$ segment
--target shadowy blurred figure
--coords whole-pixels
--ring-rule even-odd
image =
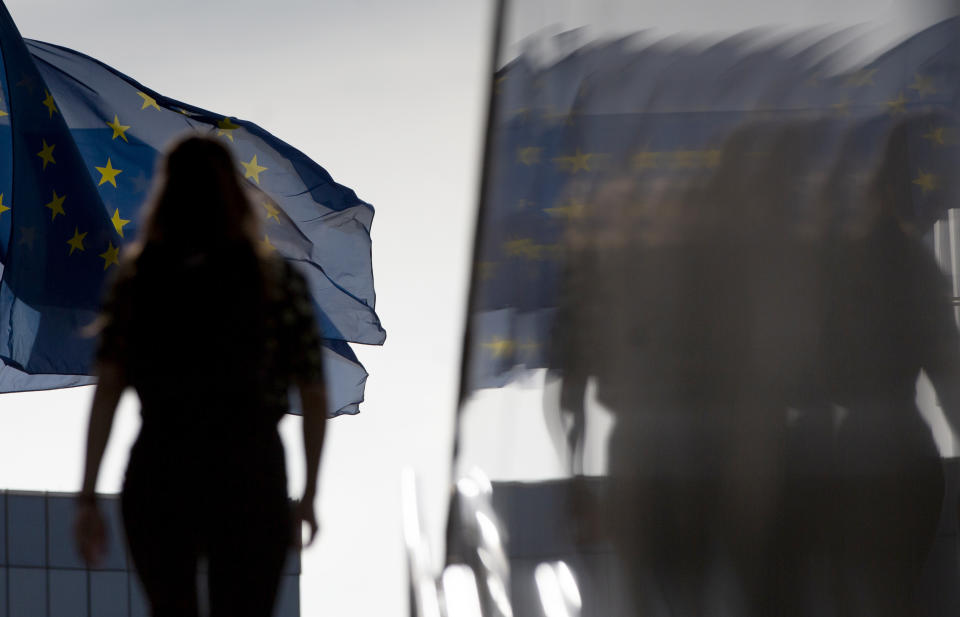
[[[705,183],[700,176],[635,184],[642,193],[617,200],[622,213],[613,217],[607,233],[595,231],[594,276],[580,277],[586,286],[575,294],[585,304],[576,337],[603,342],[603,349],[581,349],[577,363],[587,358],[595,365],[582,371],[597,375],[597,397],[617,415],[610,447],[610,531],[632,586],[636,614],[673,615],[769,615],[777,585],[773,566],[780,559],[776,528],[782,500],[786,406],[796,389],[794,383],[815,353],[815,311],[808,305],[817,297],[805,288],[811,283],[795,232],[795,200],[787,200],[798,167],[813,150],[808,126],[785,130],[780,123],[745,126],[726,141],[720,166]]]
[[[299,542],[301,520],[310,526],[310,542],[318,529],[314,510],[319,460],[325,431],[326,407],[320,340],[304,278],[258,241],[258,223],[230,152],[211,138],[189,137],[174,146],[165,159],[165,172],[138,240],[121,259],[99,323],[101,341],[97,357],[98,382],[91,409],[84,479],[75,529],[78,548],[85,561],[93,564],[105,549],[104,524],[94,499],[96,480],[120,395],[128,385],[135,388],[142,402],[142,429],[131,451],[122,494],[123,519],[133,561],[156,617],[198,615],[197,567],[203,557],[208,564],[211,617],[270,616],[290,542]],[[291,517],[283,451],[276,425],[288,408],[289,385],[300,386],[307,472],[304,492]]]
[[[849,129],[831,120],[793,119],[751,123],[734,132],[724,143],[720,165],[709,177],[643,178],[622,171],[597,184],[591,215],[569,230],[565,239],[568,259],[559,319],[566,408],[582,404],[583,384],[594,377],[597,399],[617,416],[610,444],[609,496],[603,507],[614,546],[622,560],[637,615],[731,615],[904,616],[917,614],[916,587],[936,531],[944,490],[942,466],[932,433],[915,404],[917,377],[925,370],[954,429],[960,412],[960,341],[942,274],[918,235],[923,223],[913,204],[915,161],[909,157],[909,131],[939,123],[921,116],[888,128],[883,119]]]
[[[915,170],[910,158],[910,131],[913,126],[929,127],[934,119],[922,117],[898,122],[889,133],[878,167],[863,190],[846,192],[847,213],[838,213],[839,231],[832,243],[826,277],[830,301],[824,328],[824,376],[832,402],[847,411],[837,433],[838,479],[835,523],[840,612],[844,616],[899,617],[918,613],[917,587],[937,529],[945,489],[941,458],[931,431],[916,405],[916,385],[922,369],[929,376],[952,430],[960,419],[960,343],[946,280],[919,236],[924,227],[915,210]],[[848,138],[853,143],[863,140],[856,130]]]

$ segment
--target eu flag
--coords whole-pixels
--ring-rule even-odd
[[[533,54],[539,34],[526,43],[529,48],[499,69],[495,77],[484,198],[480,211],[464,391],[503,386],[529,369],[550,367],[555,358],[556,323],[570,253],[579,238],[600,236],[597,226],[623,215],[637,228],[650,222],[644,203],[658,186],[704,180],[719,170],[727,140],[738,130],[752,125],[820,121],[820,144],[805,169],[811,187],[833,166],[842,137],[859,125],[854,148],[847,148],[851,174],[866,175],[893,125],[908,121],[910,201],[917,228],[925,231],[955,202],[956,130],[959,18],[950,18],[917,33],[857,69],[838,73],[833,64],[844,55],[834,50],[850,33],[840,32],[822,38],[814,31],[781,40],[764,31],[744,32],[718,41],[678,36],[660,40],[641,36],[588,41],[572,51],[555,41],[540,41],[540,47],[555,47],[558,54]],[[623,213],[611,212],[603,203],[603,188],[630,186],[635,194]]]
[[[90,57],[62,47],[21,38],[8,11],[0,1],[0,217],[0,392],[57,388],[93,382],[89,375],[94,342],[81,332],[96,316],[103,285],[124,244],[136,236],[140,207],[147,195],[158,158],[167,145],[185,131],[204,132],[217,136],[232,149],[263,221],[262,243],[296,265],[308,281],[324,343],[330,395],[330,414],[356,413],[367,375],[347,343],[382,344],[386,335],[376,314],[369,233],[374,210],[350,189],[335,182],[327,172],[301,152],[252,123],[169,99]]]

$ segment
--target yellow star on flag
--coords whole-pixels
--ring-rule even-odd
[[[128,125],[121,125],[119,122],[118,117],[116,114],[112,123],[108,122],[106,123],[113,131],[112,139],[116,139],[117,137],[121,137],[125,142],[129,142],[125,134],[125,132],[131,127]]]
[[[112,242],[108,242],[108,246],[107,250],[99,255],[105,261],[104,266],[104,270],[106,270],[112,265],[119,265],[119,248],[113,246]]]
[[[872,69],[864,69],[854,73],[848,77],[845,83],[846,86],[860,87],[874,84],[874,75],[877,73],[878,69],[874,68]]]
[[[115,209],[115,212],[111,220],[118,234],[123,238],[123,227],[131,221],[124,219],[120,218],[118,209]]]
[[[152,107],[160,111],[161,109],[154,98],[142,92],[136,92],[143,100],[141,110],[145,110],[149,107]]]
[[[51,94],[48,90],[45,90],[46,96],[42,104],[47,107],[49,112],[49,117],[52,118],[53,113],[59,113],[54,100]]]
[[[8,206],[3,205],[3,193],[0,193],[0,215],[4,214],[2,213],[6,211],[12,209]]]
[[[583,153],[577,148],[573,156],[564,156],[553,159],[556,164],[562,169],[571,173],[576,173],[581,170],[587,171],[591,171],[591,160],[601,155],[590,153]]]
[[[542,150],[542,148],[536,147],[527,147],[518,149],[517,156],[518,161],[527,166],[539,163]]]
[[[886,101],[886,105],[890,108],[890,112],[894,114],[899,113],[904,113],[907,111],[905,106],[908,101],[904,95],[902,91],[898,94],[898,98],[890,101]]]
[[[43,165],[42,169],[45,170],[48,164],[55,164],[56,162],[53,156],[53,151],[56,145],[48,145],[44,138],[42,141],[43,145],[43,149],[37,154],[43,161]]]
[[[66,195],[58,196],[54,189],[53,194],[52,201],[45,205],[45,207],[51,210],[51,219],[53,222],[58,214],[65,215],[63,205]]]
[[[266,218],[268,219],[272,218],[279,222],[280,222],[279,216],[279,210],[270,202],[265,201],[261,203],[266,210]]]
[[[588,209],[586,204],[578,201],[572,201],[566,205],[560,205],[550,208],[545,208],[544,211],[552,217],[571,219],[571,220],[584,218]]]
[[[265,234],[262,243],[261,241],[261,246],[268,252],[272,252],[276,250],[276,248],[271,242],[267,234]]]
[[[918,92],[918,97],[922,97],[926,95],[932,95],[938,93],[933,83],[933,79],[928,76],[923,76],[916,73],[914,83],[907,87]]]
[[[84,251],[83,241],[87,234],[87,232],[80,233],[76,226],[74,235],[71,239],[66,242],[71,246],[69,254],[72,255],[76,249],[77,250]]]
[[[912,183],[921,187],[923,195],[936,189],[936,176],[931,173],[927,173],[922,170],[920,170],[918,178],[914,179]]]
[[[938,145],[945,145],[945,127],[938,127],[934,128],[932,127],[929,132],[923,135],[923,138],[929,140],[934,143]]]
[[[123,171],[112,167],[111,159],[109,158],[105,167],[95,167],[101,174],[101,178],[98,184],[98,186],[102,185],[107,182],[111,183],[115,188],[117,187],[116,176]]]
[[[0,110],[0,117],[4,117],[9,115],[6,111]]]
[[[256,155],[254,155],[250,162],[241,162],[241,164],[245,169],[244,177],[252,179],[259,185],[259,174],[269,168],[263,166],[259,166]]]
[[[229,117],[225,117],[217,123],[218,128],[217,136],[225,136],[232,141],[235,141],[231,131],[242,127],[233,123]]]
[[[498,358],[507,356],[511,354],[516,346],[514,342],[508,339],[504,339],[494,336],[490,342],[483,343],[483,347],[491,351],[494,357]]]
[[[545,246],[536,244],[531,238],[519,238],[506,241],[503,245],[504,253],[510,256],[521,257],[531,260],[541,260]]]

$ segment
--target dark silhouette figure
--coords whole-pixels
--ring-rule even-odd
[[[920,188],[914,188],[915,162],[910,159],[910,121],[902,121],[891,130],[879,164],[865,192],[852,196],[839,233],[828,253],[827,283],[831,302],[825,316],[823,366],[829,397],[847,413],[837,432],[837,492],[835,525],[840,615],[849,616],[901,616],[918,614],[917,585],[936,533],[944,492],[944,479],[939,454],[930,429],[916,406],[916,383],[922,369],[930,377],[948,421],[955,430],[960,409],[960,344],[946,281],[918,233],[924,224],[914,206]]]
[[[598,313],[592,320],[603,331],[604,354],[594,354],[599,399],[611,407],[618,418],[610,443],[610,530],[630,581],[637,614],[676,615],[775,615],[782,555],[780,520],[783,504],[787,408],[817,351],[816,277],[807,259],[814,250],[797,230],[800,218],[793,194],[798,173],[814,156],[821,127],[770,124],[745,126],[726,141],[721,165],[709,179],[691,178],[655,195],[662,203],[636,226],[636,235],[618,246],[605,240],[598,249],[597,290],[579,296],[592,298]]]
[[[597,399],[617,416],[609,447],[610,475],[603,510],[611,540],[623,564],[637,615],[729,615],[906,616],[917,614],[915,591],[937,527],[944,489],[939,451],[915,401],[917,378],[925,370],[953,427],[960,412],[960,341],[942,274],[919,238],[924,224],[915,207],[916,161],[910,158],[908,121],[927,127],[929,118],[910,119],[883,136],[879,123],[856,127],[845,136],[830,122],[813,120],[756,123],[739,129],[725,142],[720,167],[708,178],[612,180],[597,192],[595,213],[568,234],[565,297],[560,309],[563,378],[573,405],[581,402],[584,382],[595,379]],[[871,159],[879,162],[860,184],[857,174]]]
[[[119,397],[128,385],[136,389],[142,404],[142,429],[131,452],[122,493],[123,520],[131,554],[155,617],[198,615],[197,568],[202,558],[208,565],[211,616],[270,616],[290,541],[299,541],[300,521],[309,523],[311,542],[318,527],[313,508],[326,414],[320,341],[304,279],[282,259],[267,254],[258,241],[258,223],[230,152],[214,140],[190,136],[175,146],[165,159],[164,174],[136,244],[124,255],[104,305],[96,367],[100,379],[93,399],[87,443],[86,466],[76,526],[77,545],[87,563],[95,561],[104,548],[103,522],[93,499],[97,475]],[[276,426],[287,409],[288,386],[300,387],[307,472],[305,492],[291,514],[282,445]]]

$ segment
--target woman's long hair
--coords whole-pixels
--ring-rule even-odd
[[[195,300],[209,296],[209,308],[214,311],[226,285],[230,294],[247,294],[245,303],[255,314],[272,295],[270,282],[272,269],[267,264],[267,251],[259,241],[260,226],[251,202],[239,176],[239,166],[228,149],[214,139],[192,134],[173,144],[161,164],[151,199],[144,205],[144,215],[137,239],[125,248],[113,282],[114,287],[135,279],[139,302],[164,302],[171,287],[177,287],[182,294],[184,285],[191,281]],[[89,335],[97,335],[105,325],[102,317],[85,330]]]
[[[259,226],[250,201],[237,173],[239,168],[230,151],[214,139],[200,136],[189,136],[173,145],[164,160],[152,199],[148,204],[139,239],[130,252],[133,257],[148,248],[162,248],[166,252],[186,257],[220,252],[224,249],[246,247],[257,253]]]

